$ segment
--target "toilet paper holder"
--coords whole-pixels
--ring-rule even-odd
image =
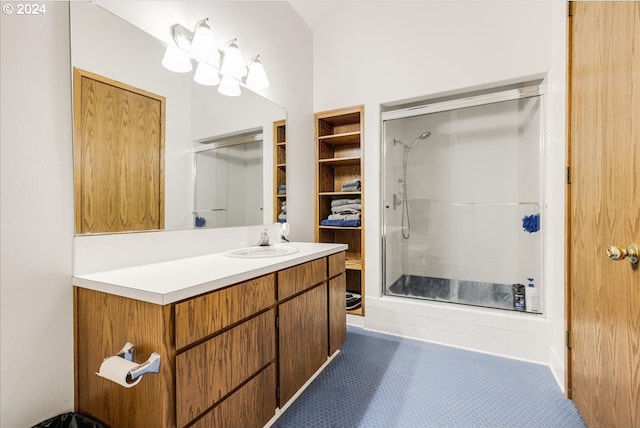
[[[160,366],[160,356],[157,352],[152,352],[148,359],[144,362],[135,367],[132,368],[127,376],[127,381],[131,382],[146,374],[153,373],[158,374]],[[133,343],[127,342],[121,350],[116,355],[129,361],[133,362],[135,355],[135,349]]]

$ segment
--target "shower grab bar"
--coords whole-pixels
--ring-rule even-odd
[[[494,203],[453,203],[450,205],[459,207],[472,206],[523,206],[525,205],[538,206],[541,204],[538,202],[498,202]]]
[[[202,209],[193,211],[193,214],[196,214],[206,212],[212,212],[223,211],[227,211],[227,209],[223,208],[214,208],[212,209]]]

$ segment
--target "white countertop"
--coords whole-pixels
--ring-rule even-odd
[[[73,276],[73,285],[80,287],[162,305],[168,304],[263,275],[346,250],[346,244],[292,242],[285,245],[296,247],[300,251],[290,255],[261,258],[239,258],[227,257],[222,253],[218,253],[157,263]]]

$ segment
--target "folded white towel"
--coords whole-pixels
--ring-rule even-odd
[[[361,212],[361,204],[348,204],[339,206],[335,207],[332,207],[332,213],[335,214],[352,214],[356,212]]]
[[[361,199],[336,199],[332,201],[331,206],[331,207],[335,207],[343,205],[352,204],[361,204]]]

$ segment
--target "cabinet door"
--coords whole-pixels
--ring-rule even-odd
[[[327,359],[328,340],[327,283],[322,284],[284,303],[279,305],[279,331],[280,397],[280,408],[284,405],[304,384]]]
[[[330,356],[339,349],[346,339],[346,312],[345,305],[346,283],[346,274],[344,273],[334,278],[329,281],[329,298],[328,302],[329,306],[329,349],[328,354]]]
[[[164,130],[165,98],[82,70],[74,69],[74,119],[76,234],[91,233],[164,229]]]

